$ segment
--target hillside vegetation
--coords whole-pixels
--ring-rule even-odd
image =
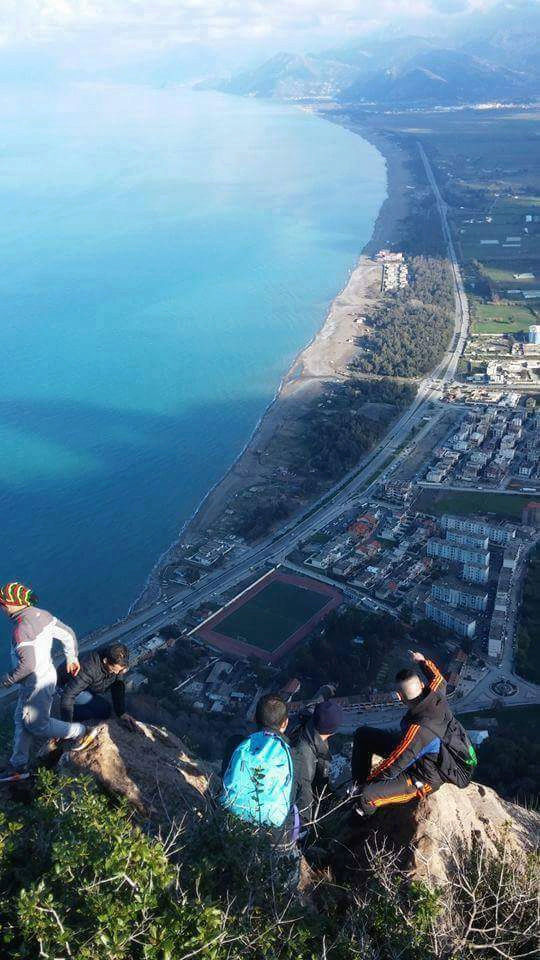
[[[516,663],[518,672],[524,677],[536,683],[540,683],[540,601],[538,589],[540,570],[540,547],[536,547],[530,557],[523,589],[523,594],[519,620]]]
[[[437,28],[428,38],[420,36],[394,36],[368,35],[344,46],[305,55],[288,52],[280,52],[259,65],[225,79],[203,82],[202,87],[211,87],[239,95],[290,100],[338,100],[349,106],[365,103],[395,104],[453,104],[498,99],[526,99],[538,93],[539,75],[537,51],[540,20],[538,5],[530,0],[515,0],[509,15],[506,5],[497,4],[477,20],[473,12],[460,18],[460,28],[437,36]]]
[[[341,862],[338,875],[320,874],[301,897],[293,893],[287,861],[275,862],[264,837],[255,837],[241,825],[227,825],[214,813],[188,838],[172,825],[164,840],[147,834],[136,824],[125,802],[112,804],[89,779],[59,778],[49,771],[40,776],[33,806],[14,805],[0,816],[0,920],[3,958],[70,958],[82,960],[185,960],[197,956],[210,960],[314,960],[325,956],[341,960],[427,960],[532,956],[535,942],[534,863],[517,870],[512,858],[473,853],[455,857],[461,870],[444,896],[421,882],[408,883],[394,856],[374,846],[362,869]]]

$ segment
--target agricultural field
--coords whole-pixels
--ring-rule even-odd
[[[422,128],[418,135],[437,164],[453,178],[465,183],[470,190],[486,191],[486,198],[513,201],[515,205],[526,206],[537,199],[540,192],[540,140],[537,135],[540,124],[540,111],[532,109],[525,111],[510,108],[483,112],[481,118],[476,110],[463,110],[450,115],[425,114],[422,119]]]
[[[495,514],[498,518],[516,521],[520,521],[523,508],[531,500],[531,496],[524,495],[467,491],[436,491],[424,489],[415,504],[415,509],[428,514],[439,516],[445,513],[466,516],[476,514],[482,515]]]
[[[529,307],[518,304],[498,303],[481,303],[473,301],[473,308],[471,312],[473,320],[472,327],[472,334],[492,334],[499,335],[526,332],[531,325],[539,322],[538,317]]]
[[[523,301],[523,292],[528,292],[534,289],[540,289],[540,260],[517,260],[512,262],[512,268],[506,267],[500,264],[495,264],[490,261],[482,261],[479,265],[480,273],[497,292],[499,296],[512,300]],[[540,305],[540,299],[536,302]]]
[[[464,260],[488,260],[495,264],[504,263],[519,263],[524,260],[533,261],[538,264],[540,257],[540,205],[532,203],[525,207],[515,203],[495,201],[490,213],[483,216],[466,216],[454,214],[454,232]],[[519,281],[514,281],[512,276],[512,281],[519,287]],[[516,269],[511,273],[522,271]]]

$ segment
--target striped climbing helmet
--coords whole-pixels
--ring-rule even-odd
[[[11,582],[0,588],[0,605],[29,606],[36,603],[37,598],[30,588],[18,582]]]

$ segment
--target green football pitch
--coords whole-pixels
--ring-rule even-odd
[[[331,600],[331,596],[323,594],[291,584],[276,580],[251,597],[240,607],[214,626],[215,633],[270,651],[277,649],[288,637],[292,635]]]

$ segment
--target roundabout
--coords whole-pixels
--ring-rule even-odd
[[[504,678],[502,678],[492,683],[490,688],[493,693],[500,697],[509,697],[515,695],[518,691],[518,686],[513,682]]]

